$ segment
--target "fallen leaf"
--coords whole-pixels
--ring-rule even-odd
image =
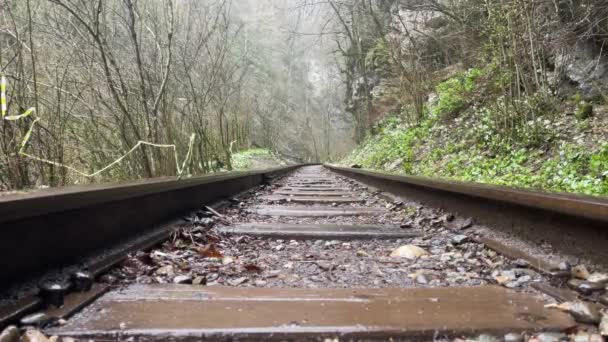
[[[578,265],[573,267],[572,266],[571,272],[572,276],[577,278],[585,280],[588,278],[589,278],[590,274],[586,267],[583,265]]]
[[[262,272],[262,268],[259,267],[259,266],[252,264],[246,264],[245,266],[244,264],[244,268],[247,272],[251,272],[258,273]]]
[[[494,277],[494,278],[497,282],[497,283],[501,285],[505,284],[512,280],[509,277],[501,275],[497,276]]]
[[[367,253],[363,250],[358,250],[356,253],[357,256],[360,257],[369,257],[369,254]]]
[[[27,330],[22,339],[23,342],[49,342],[50,340],[43,334],[39,331],[35,330]]]
[[[222,258],[223,256],[219,250],[218,250],[214,244],[209,244],[204,247],[200,248],[197,249],[198,253],[202,256],[206,258]]]

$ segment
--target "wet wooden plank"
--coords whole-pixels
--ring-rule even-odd
[[[320,289],[211,287],[166,284],[162,285],[135,285],[107,294],[62,326],[47,330],[47,334],[97,340],[120,338],[188,340],[205,338],[242,339],[275,339],[340,336],[345,339],[370,338],[422,338],[431,339],[435,336],[474,336],[480,333],[501,334],[509,332],[561,331],[576,325],[570,316],[558,310],[548,309],[534,296],[494,286],[459,288]]]
[[[272,193],[276,195],[297,196],[315,196],[338,197],[342,197],[344,196],[349,197],[353,197],[357,195],[357,194],[353,192],[343,191],[311,191],[289,190],[279,190]]]
[[[317,207],[307,206],[303,207],[293,206],[260,206],[252,211],[260,215],[275,216],[311,217],[349,216],[356,216],[377,215],[385,213],[387,210],[380,208],[339,208]]]
[[[414,230],[404,230],[395,225],[358,225],[324,224],[294,224],[272,223],[248,223],[244,224],[220,228],[220,232],[237,235],[248,235],[260,237],[300,239],[391,239],[417,237],[423,235],[422,232]]]
[[[315,187],[295,186],[287,186],[280,189],[290,191],[320,191],[327,192],[332,191],[341,192],[350,191],[350,189],[342,186],[336,187]]]
[[[327,204],[336,203],[361,203],[365,202],[365,199],[358,197],[332,197],[310,196],[282,196],[273,195],[267,196],[260,197],[264,200],[278,202],[308,203],[329,203]]]

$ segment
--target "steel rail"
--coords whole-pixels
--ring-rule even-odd
[[[374,171],[325,165],[329,169],[337,173],[381,190],[431,206],[443,208],[461,215],[473,217],[476,224],[483,224],[515,235],[521,238],[537,243],[548,242],[558,251],[586,259],[599,264],[608,265],[608,251],[605,247],[608,242],[608,198],[536,191],[472,183],[467,183],[409,176],[402,176]]]
[[[93,252],[107,248],[120,241],[141,235],[153,227],[167,222],[193,210],[244,191],[262,183],[270,177],[281,175],[294,170],[300,166],[289,166],[265,170],[246,172],[229,172],[178,180],[174,178],[153,179],[114,185],[99,185],[42,190],[30,193],[0,197],[0,259],[3,265],[0,274],[0,288],[52,268],[77,263]]]

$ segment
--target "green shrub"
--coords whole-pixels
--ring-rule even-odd
[[[480,76],[484,75],[485,71],[481,69],[472,68],[467,72],[449,79],[437,85],[436,90],[439,98],[438,99],[437,105],[432,108],[432,114],[437,117],[442,117],[451,114],[456,114],[462,110],[467,106],[470,95],[475,89],[476,81]]]

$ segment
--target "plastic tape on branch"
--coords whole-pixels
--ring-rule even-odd
[[[141,146],[144,145],[160,148],[172,148],[174,152],[177,175],[180,180],[191,157],[196,135],[192,134],[189,139],[188,150],[183,162],[180,167],[176,144],[158,144],[142,141],[140,141],[126,153],[106,166],[96,172],[90,173],[83,172],[73,167],[53,161],[31,155],[26,152],[27,144],[31,138],[35,125],[42,119],[38,118],[34,118],[33,122],[21,141],[19,155],[44,163],[64,168],[88,178],[94,177],[111,168],[118,164]],[[17,121],[32,116],[36,111],[35,107],[30,108],[20,115],[7,116],[7,98],[6,94],[7,82],[5,75],[0,75],[0,91],[2,119],[9,121]]]
[[[32,107],[22,114],[18,115],[10,116],[5,116],[4,119],[10,121],[15,121],[29,116],[36,111],[36,109]]]
[[[46,159],[40,158],[26,153],[26,148],[29,141],[35,125],[40,121],[40,118],[36,118],[32,123],[21,144],[19,154],[28,158],[36,160],[45,163],[65,168],[78,174],[84,177],[91,178],[97,176],[105,171],[106,171],[117,165],[143,145],[161,148],[172,148],[174,152],[177,174],[179,179],[181,179],[184,171],[188,162],[191,157],[196,135],[192,134],[190,138],[188,150],[181,167],[180,167],[176,144],[157,144],[144,141],[140,141],[128,151],[124,154],[106,166],[99,170],[92,173],[85,173],[73,167]]]

